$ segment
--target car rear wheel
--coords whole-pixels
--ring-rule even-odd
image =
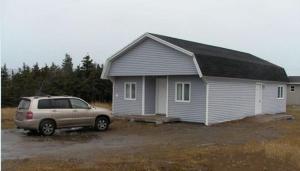
[[[44,120],[46,121],[42,121],[40,125],[39,131],[42,135],[46,136],[50,136],[54,134],[55,130],[55,122],[50,120]]]
[[[96,119],[95,126],[94,126],[97,131],[103,131],[107,130],[109,126],[109,122],[107,118],[105,117],[99,117]]]

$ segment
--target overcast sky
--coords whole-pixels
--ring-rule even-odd
[[[53,63],[60,64],[65,53],[69,53],[73,58],[75,65],[79,63],[83,56],[88,54],[98,63],[103,63],[107,58],[145,32],[151,32],[237,50],[248,52],[281,66],[285,68],[288,75],[300,75],[300,0],[250,0],[246,1],[236,0],[145,0],[47,0],[1,0],[1,64],[6,63],[9,68],[16,68],[21,67],[23,62],[32,65],[37,62],[41,65]]]

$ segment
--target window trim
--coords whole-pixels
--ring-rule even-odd
[[[283,85],[279,85],[278,87],[277,85],[277,99],[281,100],[284,99],[284,86]],[[281,93],[279,93],[283,96],[279,97],[278,94],[278,89],[281,88]]]
[[[191,82],[175,82],[175,102],[186,103],[190,103],[191,101]],[[177,97],[177,85],[180,84],[182,85],[182,100],[178,100]],[[184,85],[187,84],[189,85],[189,100],[184,100],[184,93],[185,95],[184,91],[185,91]]]
[[[295,92],[295,87],[296,86],[292,85],[290,87],[290,92],[294,92]],[[293,87],[293,91],[292,91],[292,87]]]
[[[124,100],[136,100],[137,92],[137,86],[136,82],[124,82]],[[126,85],[129,84],[130,86],[130,92],[129,93],[130,97],[128,99],[126,96]],[[132,87],[133,83],[135,86],[135,98],[132,98]]]

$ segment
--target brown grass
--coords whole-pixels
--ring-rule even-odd
[[[112,104],[110,103],[105,103],[97,102],[93,102],[90,104],[96,107],[99,107],[106,108],[111,110],[112,108]]]
[[[15,111],[16,113],[16,108],[8,107],[10,108],[1,108],[1,127],[2,129],[13,128],[15,127],[14,121]]]
[[[180,146],[176,146],[168,144],[153,145],[143,147],[143,150],[133,153],[124,153],[113,152],[109,154],[95,154],[93,163],[90,159],[82,160],[63,160],[44,158],[39,158],[20,160],[11,160],[2,162],[5,170],[53,170],[116,170],[150,170],[227,170],[233,171],[242,170],[294,170],[300,170],[300,107],[293,108],[289,106],[288,113],[294,116],[296,120],[290,121],[275,121],[270,124],[279,128],[283,135],[273,140],[259,141],[250,141],[244,144],[221,144],[209,146],[191,146],[187,144]]]

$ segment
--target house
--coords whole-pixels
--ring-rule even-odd
[[[287,94],[287,104],[290,105],[300,105],[300,76],[289,76],[288,79],[289,77],[289,82],[287,86],[288,89]]]
[[[267,113],[274,114],[286,111],[286,91],[288,79],[284,69],[267,61],[250,54],[233,50],[203,44],[156,34],[146,33],[107,59],[101,78],[110,79],[113,83],[113,114],[123,115],[130,114],[140,115],[159,114],[164,114],[168,117],[178,117],[183,121],[203,123],[207,125],[227,121],[239,119],[250,116]]]

